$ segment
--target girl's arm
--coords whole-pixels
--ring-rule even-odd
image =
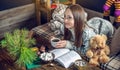
[[[66,40],[62,40],[58,42],[57,41],[56,48],[64,48],[73,49],[73,47],[75,47],[74,43],[70,41]]]

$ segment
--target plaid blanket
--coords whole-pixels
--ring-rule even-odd
[[[50,23],[47,23],[36,27],[32,29],[33,32],[43,38],[48,39],[52,36],[55,36],[54,31],[53,32],[48,24]]]
[[[38,26],[32,29],[32,31],[33,31],[38,35],[43,38],[48,39],[50,38],[48,37],[54,36],[55,36],[55,35],[54,31],[51,30],[49,25],[48,24],[47,22],[46,24]],[[105,64],[101,64],[100,67],[102,70],[120,70],[120,53],[118,53],[118,54],[111,57],[109,62]],[[86,57],[85,59],[88,61],[88,60]]]
[[[101,64],[100,67],[104,70],[120,70],[120,51],[119,53],[111,57],[110,61],[109,62],[105,64]]]

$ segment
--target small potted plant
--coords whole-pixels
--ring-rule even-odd
[[[15,62],[21,69],[21,67],[25,67],[26,64],[31,64],[35,59],[36,61],[37,56],[36,52],[31,49],[35,43],[35,39],[31,38],[28,37],[28,35],[29,31],[25,29],[23,29],[21,30],[17,29],[11,33],[5,33],[4,39],[1,41],[1,44],[2,48],[7,48],[8,51],[13,58],[15,58]]]

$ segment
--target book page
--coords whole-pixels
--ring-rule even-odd
[[[55,55],[54,59],[55,59],[66,53],[70,51],[69,49],[55,49],[53,50],[49,52],[51,52]]]
[[[71,65],[77,60],[82,59],[80,55],[76,52],[75,51],[71,51],[67,53],[55,59],[57,60],[54,60],[60,63],[60,64],[66,68],[67,68]]]

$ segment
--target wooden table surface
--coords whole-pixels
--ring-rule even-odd
[[[79,70],[73,65],[68,68],[65,68],[58,64],[59,63],[54,63],[53,61],[52,65],[53,64],[52,66],[51,63],[48,63],[42,64],[39,68],[35,68],[31,70]],[[98,67],[92,66],[91,65],[87,65],[87,69],[83,69],[86,70],[102,70]]]

